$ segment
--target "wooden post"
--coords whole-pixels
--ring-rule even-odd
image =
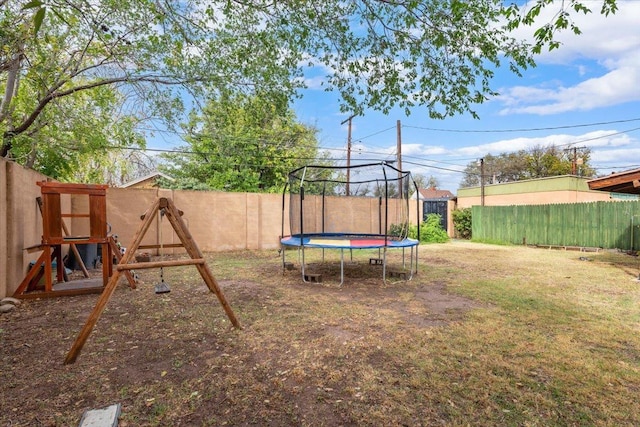
[[[195,259],[202,259],[203,255],[191,235],[179,212],[171,200],[172,199],[162,198],[160,204],[161,207],[165,206],[165,213],[189,255]],[[196,267],[210,290],[215,293],[220,303],[234,327],[241,329],[241,326],[234,313],[223,294],[216,280],[209,269],[206,263],[202,264],[197,264]]]
[[[64,364],[74,363],[88,338],[116,287],[121,272],[117,269],[111,277],[88,319],[75,341],[67,355]],[[122,259],[122,264],[129,264],[133,258],[135,250],[142,240],[154,217],[153,215],[148,215],[145,219],[134,237],[131,245],[129,245],[130,250],[126,251]],[[156,201],[154,205],[156,212],[159,201]]]
[[[121,263],[123,256],[116,244],[115,240],[112,235],[109,239],[109,245],[111,249],[119,264]],[[127,279],[129,283],[131,289],[136,289],[136,281],[135,279],[129,270],[125,270],[124,272]]]
[[[76,260],[80,266],[82,271],[85,278],[89,278],[89,274],[84,263],[75,243],[70,243],[70,248],[74,254]],[[43,206],[42,197],[37,197],[36,200],[41,215],[44,219],[43,210]],[[64,236],[70,236],[70,233],[63,218],[61,222],[62,229],[64,233]]]

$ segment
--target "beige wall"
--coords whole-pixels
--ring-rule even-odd
[[[495,184],[485,185],[484,190],[484,206],[527,205],[593,202],[598,201],[612,201],[610,192],[594,191],[589,189],[587,182],[588,178],[567,175],[550,177]],[[459,209],[468,208],[472,206],[482,204],[480,187],[471,187],[469,188],[459,188],[457,196],[457,204]]]
[[[599,192],[595,191],[591,192],[567,191],[553,191],[549,192],[515,194],[485,195],[485,206],[531,205],[546,204],[571,203],[576,203],[600,201],[610,201],[611,198],[608,192]],[[481,196],[463,197],[459,197],[457,205],[458,209],[468,208],[475,205],[481,205]]]
[[[171,198],[177,208],[183,212],[183,219],[195,241],[202,251],[216,251],[254,249],[275,249],[279,247],[279,236],[281,232],[281,218],[282,212],[281,195],[273,194],[234,193],[191,191],[176,191],[156,189],[129,189],[109,188],[107,194],[107,217],[113,233],[118,235],[119,240],[125,247],[129,245],[141,223],[140,217],[154,202],[159,197]],[[162,223],[162,243],[175,243],[179,242],[168,221],[157,216],[143,239],[143,244],[160,244],[160,223]],[[182,250],[163,249],[164,253],[181,252]]]
[[[29,262],[37,259],[41,252],[28,253],[25,248],[39,244],[42,237],[42,220],[35,198],[40,196],[40,188],[36,183],[47,179],[47,177],[31,170],[26,169],[10,161],[0,158],[0,298],[12,294],[24,277],[28,269]],[[62,197],[62,206],[64,210],[70,209],[70,197]]]
[[[457,208],[457,204],[455,200],[448,200],[447,205],[447,210],[448,214],[447,221],[447,233],[450,238],[454,238],[455,236],[455,231],[453,217],[453,211]]]

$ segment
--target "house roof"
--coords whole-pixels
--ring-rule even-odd
[[[455,198],[454,194],[447,190],[440,190],[433,188],[429,188],[427,189],[420,189],[418,190],[420,194],[421,199],[429,200],[432,199],[451,199]]]
[[[636,169],[618,173],[614,173],[610,175],[594,179],[587,182],[588,186],[592,190],[632,194],[640,195],[640,169]]]
[[[157,171],[136,179],[120,185],[119,188],[125,188],[132,187],[136,185],[149,180],[156,179],[161,177],[166,179],[170,181],[174,181],[175,179],[167,175]]]

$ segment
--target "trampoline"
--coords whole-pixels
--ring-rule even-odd
[[[409,281],[417,271],[419,239],[408,238],[409,218],[410,185],[417,189],[410,172],[400,170],[385,162],[348,166],[322,166],[314,165],[302,167],[291,172],[283,194],[281,245],[298,248],[302,280],[308,282],[305,249],[322,249],[324,258],[324,250],[340,250],[340,287],[344,282],[344,250],[369,249],[379,249],[377,264],[382,264],[382,280],[387,281],[387,249],[402,249],[402,268],[406,269],[405,249],[410,249],[410,264],[406,277]],[[289,195],[289,235],[285,235],[286,196]],[[282,250],[283,272],[286,268],[286,250]],[[416,223],[419,223],[419,203],[416,197]]]

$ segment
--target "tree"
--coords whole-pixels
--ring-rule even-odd
[[[573,158],[573,149],[567,150],[561,150],[553,145],[550,146],[536,146],[529,150],[522,150],[511,153],[503,153],[497,156],[487,154],[484,158],[484,184],[492,184],[530,179],[572,174],[573,169],[576,175],[583,176],[593,176],[596,172],[588,163],[590,156],[590,150],[586,148],[580,149],[580,158]],[[469,162],[465,169],[465,177],[461,183],[462,187],[480,186],[480,166],[478,161]]]
[[[413,178],[416,184],[419,189],[429,189],[427,188],[437,189],[440,185],[438,180],[435,176],[431,175],[427,178],[424,174],[413,174]]]
[[[584,148],[573,148],[561,150],[554,146],[546,147],[536,146],[530,150],[527,156],[528,172],[530,178],[537,178],[542,177],[572,174],[590,177],[595,176],[595,170],[588,164],[590,157],[590,149]]]
[[[503,153],[497,156],[489,154],[483,157],[484,165],[484,184],[490,184],[515,181],[526,179],[526,172],[527,168],[526,161],[526,152],[523,150],[516,153]],[[481,169],[479,160],[468,163],[464,171],[465,177],[461,183],[461,187],[480,186],[480,181]]]
[[[133,117],[121,113],[121,95],[111,87],[99,87],[90,92],[86,91],[78,92],[56,101],[40,114],[29,131],[12,137],[13,141],[12,157],[25,166],[62,181],[76,180],[83,169],[94,177],[88,182],[106,182],[98,180],[97,169],[107,168],[109,163],[122,148],[144,147],[145,143],[143,136],[135,130],[138,121]],[[14,99],[13,108],[14,115],[20,115],[29,109],[30,100],[36,96],[34,88],[22,83],[23,90],[19,98]]]
[[[251,96],[223,96],[222,98],[209,101],[202,114],[193,114],[185,126],[187,146],[181,148],[179,152],[162,155],[167,162],[162,169],[177,180],[173,187],[192,187],[195,182],[204,183],[206,188],[231,191],[264,192],[281,192],[290,171],[320,157],[315,129],[298,123],[292,111],[285,104],[275,105],[259,95]]]
[[[327,69],[326,85],[340,93],[343,111],[361,115],[367,108],[388,111],[395,105],[408,110],[417,105],[424,106],[431,117],[440,118],[461,113],[476,115],[473,107],[496,93],[491,86],[492,71],[504,62],[516,73],[534,65],[533,55],[544,47],[555,48],[554,32],[565,29],[580,33],[571,20],[572,13],[590,13],[585,1],[572,0],[558,4],[550,0],[541,0],[529,9],[497,0],[388,1],[376,0],[310,2],[297,0],[223,0],[154,1],[150,0],[112,0],[49,2],[42,0],[0,2],[0,38],[0,87],[4,93],[0,107],[1,157],[13,156],[26,145],[34,145],[38,131],[52,123],[39,118],[65,97],[104,86],[135,96],[122,105],[139,120],[155,117],[175,126],[183,108],[181,100],[188,92],[198,108],[203,94],[250,93],[259,88],[263,96],[277,99],[293,96],[304,84],[304,70]],[[513,38],[509,31],[522,25],[532,25],[543,7],[558,7],[556,18],[538,30],[534,47]],[[602,0],[601,14],[615,13],[616,0]]]
[[[78,166],[68,178],[68,180],[73,182],[106,184],[112,186],[117,186],[152,173],[157,168],[156,161],[153,157],[147,155],[144,151],[132,149],[115,149],[111,148],[102,152],[95,151],[84,153],[78,162]]]

